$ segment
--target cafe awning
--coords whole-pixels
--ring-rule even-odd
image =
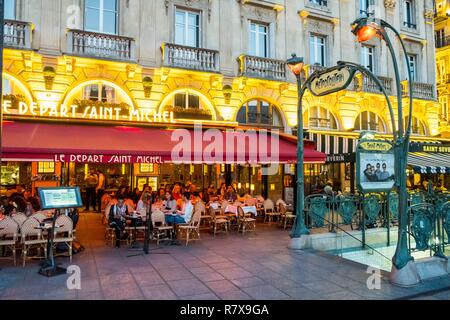
[[[295,163],[297,158],[297,146],[295,142],[281,135],[268,134],[264,131],[248,131],[244,132],[211,130],[196,131],[189,129],[168,130],[159,128],[139,127],[77,125],[67,124],[13,122],[3,122],[2,159],[6,161],[53,161],[83,163],[202,163],[206,164],[219,163],[256,163],[260,164],[279,163]],[[316,151],[312,142],[305,142],[305,163],[325,163],[325,154]]]
[[[408,154],[408,165],[413,166],[414,171],[418,173],[429,174],[441,174],[450,173],[450,154],[440,153],[413,153]]]

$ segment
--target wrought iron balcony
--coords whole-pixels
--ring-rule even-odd
[[[361,79],[361,84],[360,81],[356,78],[355,77],[354,84],[354,90],[357,91],[361,91],[371,93],[381,94],[382,92],[377,84],[370,78],[365,75],[362,75]],[[379,81],[380,80],[388,95],[392,95],[393,94],[392,85],[393,81],[392,78],[385,77],[381,76],[378,76]]]
[[[415,99],[432,100],[436,100],[436,97],[435,88],[433,84],[414,82],[413,81],[412,88],[413,92],[413,96]],[[402,92],[403,96],[408,96],[408,94],[409,86],[407,81],[402,82]]]
[[[436,48],[441,48],[450,45],[450,36],[444,36],[446,37],[441,37],[436,39],[436,43],[435,44]]]
[[[67,34],[67,53],[70,54],[84,56],[105,58],[110,59],[131,61],[135,60],[135,43],[134,39],[127,37],[92,32],[79,30],[69,30]]]
[[[252,56],[243,55],[239,57],[240,69],[240,75],[254,78],[258,78],[281,81],[286,81],[286,62],[281,60],[272,59]]]
[[[210,72],[219,72],[220,68],[219,57],[219,52],[215,50],[193,47],[184,46],[175,44],[165,43],[162,45],[163,59],[163,65],[167,67],[171,67]]]
[[[7,47],[23,49],[31,49],[31,45],[32,37],[33,26],[31,23],[19,21],[11,20],[4,20],[4,46]]]

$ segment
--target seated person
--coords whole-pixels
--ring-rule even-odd
[[[177,202],[173,197],[171,193],[172,192],[167,191],[165,197],[165,201],[163,201],[162,211],[166,213],[170,213],[178,211],[177,210]]]
[[[233,187],[230,185],[229,185],[226,190],[226,192],[224,196],[224,200],[228,201],[230,203],[234,203],[237,199],[237,197]]]
[[[181,210],[177,210],[177,215],[175,216],[170,215],[166,215],[166,223],[171,224],[182,224],[189,223],[192,217],[194,209],[190,199],[192,195],[188,192],[184,192],[182,196],[182,208]]]
[[[109,226],[115,230],[116,242],[116,247],[120,248],[120,240],[125,239],[127,235],[125,229],[126,221],[125,217],[129,215],[128,207],[125,203],[123,196],[117,199],[117,204],[113,204],[111,207],[108,220]]]

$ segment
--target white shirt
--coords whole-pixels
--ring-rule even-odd
[[[182,212],[183,212],[182,216],[187,224],[188,223],[189,223],[191,219],[193,214],[194,208],[191,202],[192,201],[188,201],[188,202],[184,204]]]

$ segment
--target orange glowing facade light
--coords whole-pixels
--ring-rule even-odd
[[[299,57],[298,57],[294,54],[292,54],[292,58],[291,58],[287,60],[287,64],[289,68],[293,73],[294,75],[299,76],[302,72],[304,67],[304,63],[303,58]]]

